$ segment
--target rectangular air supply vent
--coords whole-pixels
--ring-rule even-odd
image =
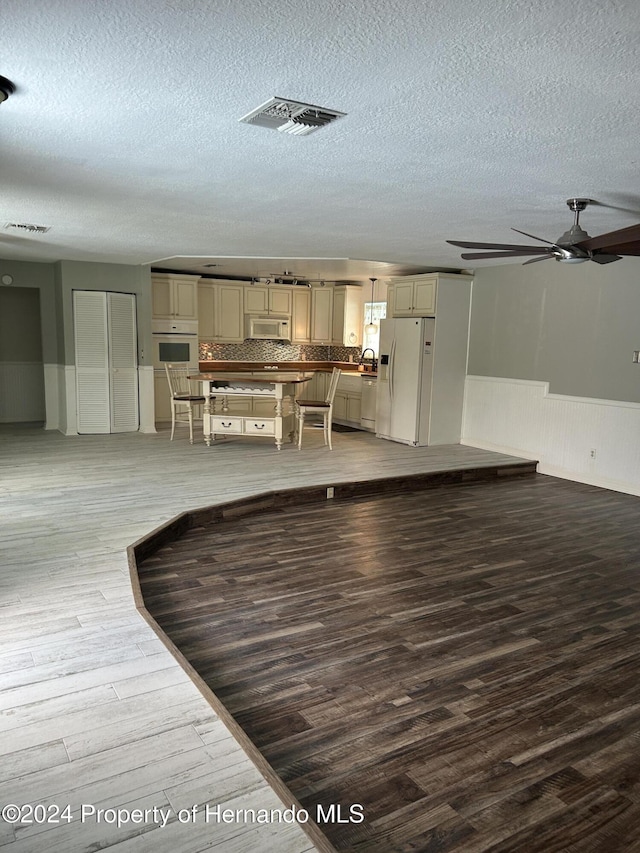
[[[295,135],[306,135],[347,114],[338,111],[288,99],[274,97],[246,115],[239,119],[239,121]]]
[[[5,224],[4,229],[7,230],[15,230],[30,233],[45,233],[49,231],[50,227],[39,225],[24,223],[14,223],[10,222]]]

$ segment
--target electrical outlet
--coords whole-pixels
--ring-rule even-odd
[[[593,447],[590,451],[590,457],[593,459],[597,458],[596,457],[596,449],[593,449]]]
[[[636,364],[640,363],[640,351],[633,351],[632,362]]]
[[[327,499],[333,499],[334,497],[334,487],[327,487]]]

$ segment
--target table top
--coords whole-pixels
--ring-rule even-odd
[[[313,377],[313,373],[275,371],[253,372],[250,374],[246,373],[222,372],[215,371],[208,373],[199,373],[194,375],[190,375],[189,379],[201,381],[240,382],[254,384],[301,384],[310,381]]]

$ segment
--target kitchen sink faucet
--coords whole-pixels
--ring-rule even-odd
[[[371,361],[372,371],[375,372],[377,368],[377,360],[375,356],[375,351],[371,348],[367,348],[362,351],[362,353],[358,364],[364,364],[365,356],[367,352],[372,352]]]

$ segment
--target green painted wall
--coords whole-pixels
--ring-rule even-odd
[[[640,349],[640,258],[626,258],[605,267],[591,262],[577,265],[564,265],[551,260],[526,266],[515,264],[476,270],[473,287],[468,372],[476,375],[549,381],[551,393],[624,401],[640,402],[640,365],[632,364],[632,352]]]
[[[41,321],[41,352],[42,360],[48,364],[60,363],[58,344],[59,344],[58,315],[56,304],[56,293],[55,272],[52,264],[8,260],[0,259],[0,275],[8,274],[13,277],[13,284],[5,288],[36,288],[39,292],[40,311]],[[5,307],[10,306],[8,301]]]

